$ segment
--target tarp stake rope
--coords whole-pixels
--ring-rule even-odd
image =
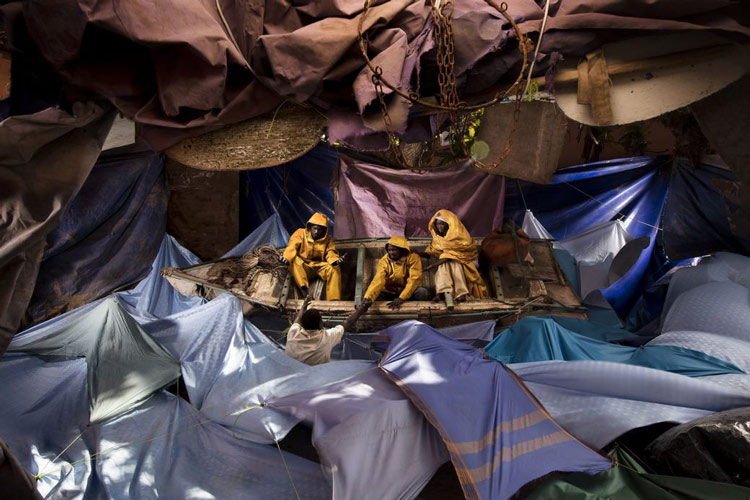
[[[618,210],[614,208],[592,196],[587,193],[579,188],[568,182],[563,182],[565,184],[594,201],[595,201],[604,207],[610,210],[618,215],[622,218],[628,219],[629,217]],[[637,222],[644,225],[656,230],[662,231],[662,228],[642,221],[637,219],[633,219]]]
[[[279,444],[278,440],[274,439],[274,441],[280,454],[283,464],[285,468],[293,489],[296,496],[297,500],[301,500],[297,489],[292,477],[291,472],[287,465],[283,452]]]
[[[55,462],[76,442],[82,437],[83,433],[91,427],[87,426],[79,434],[79,435],[72,440],[59,454],[45,464],[36,476],[34,476],[37,480],[44,476],[44,472],[49,466]]]

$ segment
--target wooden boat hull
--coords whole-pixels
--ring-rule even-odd
[[[531,262],[518,262],[501,268],[480,264],[480,270],[490,290],[491,298],[452,304],[428,301],[406,301],[397,312],[389,309],[386,301],[376,301],[358,323],[358,331],[375,331],[404,320],[416,319],[435,326],[446,326],[488,319],[498,320],[500,325],[510,325],[522,316],[553,314],[585,318],[585,308],[559,268],[550,243],[545,240],[532,240],[530,247]],[[243,280],[242,276],[227,276],[226,269],[235,270],[241,275],[243,268],[237,260],[223,259],[179,269],[165,268],[161,272],[180,293],[212,298],[226,292],[232,293],[248,305],[248,312],[258,308],[291,317],[301,305],[302,299],[289,274],[262,270],[254,274],[252,280]],[[336,242],[337,250],[347,258],[342,265],[342,296],[349,300],[320,300],[324,284],[318,280],[312,283],[316,298],[309,307],[319,310],[327,324],[339,323],[359,305],[376,268],[377,262],[384,253],[385,238],[365,240],[341,240]],[[422,284],[434,293],[434,270],[425,273]],[[413,250],[420,250],[428,245],[429,239],[409,239]],[[216,279],[220,273],[224,281]],[[425,258],[424,266],[430,265]]]

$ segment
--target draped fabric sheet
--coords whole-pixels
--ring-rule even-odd
[[[623,228],[631,238],[649,237],[650,243],[627,273],[601,292],[621,317],[626,317],[647,287],[663,276],[678,259],[702,255],[709,251],[742,249],[744,243],[729,230],[726,210],[732,210],[732,202],[715,185],[731,181],[731,173],[709,165],[694,168],[681,158],[659,156],[626,158],[564,168],[554,174],[552,185],[537,185],[525,182],[508,183],[505,212],[519,224],[528,218],[527,211],[532,210],[534,218],[524,224],[536,234],[544,234],[533,227],[540,227],[559,240],[565,240],[606,222],[620,221]],[[645,303],[651,319],[661,312],[659,305]]]
[[[229,429],[210,421],[187,402],[162,391],[134,410],[99,424],[89,426],[86,374],[86,362],[82,359],[50,360],[24,354],[9,353],[0,362],[0,371],[5,382],[0,388],[0,397],[7,403],[0,408],[0,434],[17,455],[22,467],[41,478],[37,482],[37,490],[47,498],[114,499],[118,500],[163,498],[293,498],[295,485],[308,499],[330,499],[330,489],[317,464],[271,447],[237,439]],[[293,487],[285,468],[285,463],[294,480]]]
[[[750,288],[750,257],[724,252],[719,252],[709,257],[703,258],[697,266],[678,269],[671,275],[662,313],[662,324],[674,301],[683,293],[700,285],[712,282],[736,282]]]
[[[628,346],[611,344],[605,341],[585,337],[563,327],[550,318],[540,317],[531,317],[522,319],[501,333],[485,348],[485,352],[494,360],[505,363],[517,363],[554,360],[575,361],[586,360],[605,361],[637,365],[695,377],[702,376],[746,373],[740,367],[700,352],[681,347],[666,345],[649,345],[637,348]]]
[[[747,388],[748,375],[725,375],[696,378],[638,366],[598,361],[544,361],[509,365],[561,426],[590,446],[600,448],[629,430],[660,422],[672,422],[683,423],[715,412],[750,405],[750,393]],[[724,378],[739,378],[739,381],[725,382]]]
[[[693,330],[706,332],[740,340],[750,343],[750,288],[731,282],[714,282],[703,284],[685,292],[675,299],[665,318],[662,331],[666,332],[682,330]]]
[[[286,97],[301,101],[321,102],[324,108],[340,103],[364,130],[372,130],[380,118],[375,91],[356,44],[362,4],[357,2],[303,3],[251,0],[239,3],[198,0],[172,0],[155,3],[100,2],[94,10],[81,0],[60,6],[43,2],[23,3],[30,37],[47,63],[61,74],[65,83],[82,92],[106,98],[129,117],[137,119],[150,143],[159,149],[185,136],[230,123],[235,123],[273,109]],[[554,70],[555,60],[579,57],[606,41],[631,38],[647,32],[707,30],[743,41],[749,36],[747,28],[739,22],[734,2],[697,0],[688,7],[678,0],[666,0],[645,7],[621,0],[582,1],[566,0],[550,10],[535,76]],[[515,34],[500,14],[482,0],[468,0],[455,5],[453,19],[455,71],[459,88],[469,93],[484,91],[498,82],[514,79],[521,55],[514,40]],[[364,23],[370,55],[391,82],[405,92],[419,90],[421,65],[434,64],[429,8],[418,0],[396,0],[388,2],[374,2]],[[540,28],[544,7],[531,0],[515,1],[508,10],[524,34],[533,36]],[[385,88],[395,128],[404,129],[410,107]]]
[[[332,486],[334,499],[407,499],[416,498],[441,464],[449,461],[448,453],[437,431],[411,403],[407,397],[374,366],[370,370],[344,381],[279,399],[269,404],[274,408],[289,412],[313,426],[313,442]]]
[[[101,156],[98,160],[79,192],[67,208],[59,224],[46,238],[47,246],[27,314],[33,324],[101,297],[122,286],[130,284],[142,278],[149,270],[157,254],[165,228],[167,197],[162,157],[150,152]]]
[[[448,209],[455,213],[473,236],[484,236],[502,223],[504,202],[505,182],[503,177],[480,172],[467,161],[422,173],[393,169],[365,163],[341,155],[338,176],[338,199],[336,205],[336,237],[341,239],[352,238],[369,238],[399,236],[429,236],[428,225],[430,218],[440,209]]]
[[[285,229],[281,217],[277,214],[272,214],[266,219],[247,236],[221,258],[232,257],[238,257],[252,251],[256,247],[264,244],[279,247],[285,246],[289,239],[289,232]]]
[[[201,304],[206,301],[199,296],[184,296],[178,293],[161,274],[161,269],[167,267],[180,268],[200,263],[200,259],[191,252],[182,246],[170,235],[165,235],[163,239],[158,253],[147,276],[133,289],[116,293],[123,307],[140,322],[171,315]]]
[[[70,315],[48,325],[43,324],[23,332],[15,337],[9,346],[9,350],[65,358],[85,357],[87,366],[87,377],[91,422],[100,422],[133,408],[156,391],[177,379],[180,375],[178,362],[157,342],[141,329],[138,323],[120,307],[117,298],[110,297],[103,300],[84,314]]]
[[[0,338],[0,357],[19,327],[31,297],[44,251],[45,239],[61,219],[66,208],[83,184],[98,156],[114,116],[109,110],[93,103],[74,105],[70,114],[62,109],[52,108],[30,115],[7,118],[0,123],[0,219]]]
[[[240,439],[230,429],[211,421],[187,402],[168,393],[161,392],[137,409],[97,429],[97,452],[102,454],[96,461],[96,471],[109,499],[189,498],[204,499],[241,498],[264,500],[274,498],[295,498],[295,491],[307,499],[322,500],[330,498],[330,488],[325,480],[318,464],[292,454],[280,451],[274,446],[261,445]]]
[[[145,330],[179,359],[190,400],[205,416],[234,429],[236,435],[260,443],[272,443],[283,438],[300,420],[266,406],[258,406],[281,397],[307,390],[349,377],[372,367],[372,363],[365,361],[344,361],[316,366],[308,366],[289,357],[271,343],[259,330],[244,320],[238,299],[228,293],[206,304],[144,326]]]
[[[377,333],[347,334],[344,339],[332,352],[333,359],[352,359],[379,360],[382,354],[390,344],[390,334],[387,330]],[[497,322],[493,320],[482,321],[446,327],[438,329],[441,334],[469,345],[485,345],[492,340]]]
[[[442,335],[427,325],[416,321],[407,321],[389,328],[392,344],[380,364],[381,368],[404,392],[438,430],[448,449],[466,498],[509,498],[524,484],[553,471],[581,471],[593,474],[606,470],[611,466],[611,461],[583,444],[557,424],[527,390],[516,376],[499,363],[484,359],[480,351]]]
[[[709,165],[702,165],[698,170],[682,158],[675,162],[670,183],[670,191],[664,213],[664,243],[665,251],[673,260],[706,255],[720,250],[746,254],[750,253],[750,241],[735,234],[730,221],[730,216],[734,215],[739,207],[736,199],[732,200],[731,191],[718,189],[722,185],[737,186],[738,180],[732,171]]]

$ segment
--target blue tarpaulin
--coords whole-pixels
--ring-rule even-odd
[[[610,468],[611,461],[578,441],[555,422],[512,372],[499,363],[484,359],[480,351],[459,341],[448,338],[424,323],[409,320],[388,329],[392,342],[380,365],[438,430],[447,447],[465,495],[467,499],[507,499],[526,483],[553,471],[579,471],[594,474]]]
[[[750,254],[750,240],[741,239],[732,232],[728,214],[738,208],[736,201],[719,189],[720,185],[729,186],[731,190],[737,188],[737,178],[732,171],[714,166],[704,165],[697,169],[683,159],[674,160],[663,222],[663,242],[666,254],[673,260],[705,255],[719,251],[729,251],[741,254]]]
[[[508,183],[506,194],[506,214],[520,225],[527,208],[532,210],[535,216],[556,239],[562,240],[575,235],[595,225],[621,218],[625,229],[635,238],[646,236],[650,238],[650,245],[627,274],[601,293],[621,316],[626,316],[650,280],[657,279],[663,272],[660,268],[663,263],[651,259],[666,198],[672,160],[669,156],[640,157],[606,161],[559,169],[550,185],[540,185],[524,182]]]
[[[177,268],[186,267],[200,263],[200,259],[191,252],[183,247],[170,235],[165,235],[159,251],[148,275],[134,289],[117,293],[124,308],[137,318],[144,318],[148,319],[165,317],[191,308],[206,302],[201,297],[193,296],[182,296],[161,274],[161,269],[168,267]]]
[[[165,231],[167,198],[162,157],[150,152],[102,156],[97,162],[83,186],[66,211],[59,225],[47,237],[47,247],[27,314],[31,322],[37,322],[95,300],[117,288],[142,278],[149,270],[157,253]]]
[[[613,344],[579,334],[565,328],[548,317],[529,317],[522,319],[496,337],[484,350],[491,358],[504,363],[515,363],[558,360],[573,361],[590,360],[615,362],[643,366],[691,376],[703,376],[727,374],[740,374],[745,372],[736,366],[700,352],[673,346],[646,346],[638,348]]]
[[[333,149],[323,146],[318,146],[300,158],[278,167],[246,171],[242,172],[240,176],[241,201],[240,206],[240,221],[242,234],[246,234],[258,227],[268,218],[274,214],[278,214],[285,229],[290,233],[303,226],[313,213],[320,212],[327,216],[332,225],[334,220],[334,197],[331,185],[331,178],[338,161],[338,153]]]

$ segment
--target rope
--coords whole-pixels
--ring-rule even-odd
[[[521,184],[519,179],[516,179],[520,195],[521,195],[522,200],[525,210],[528,210],[528,208],[523,191]]]
[[[40,471],[34,478],[38,480],[39,479],[45,476],[44,471],[46,468],[58,460],[77,440],[81,438],[84,432],[90,428],[88,426],[75,438],[55,457],[49,461],[45,465]]]
[[[630,217],[616,209],[611,207],[603,202],[592,196],[587,193],[574,185],[567,182],[563,183],[567,185],[582,194],[618,215],[622,218],[627,219],[633,219],[634,221],[659,231],[662,231],[662,228],[642,221],[634,218],[635,217]]]
[[[283,464],[285,468],[293,489],[296,496],[297,500],[300,500],[300,496],[297,489],[292,477],[291,472],[287,465],[283,452],[279,444],[278,440],[274,440],[281,457]]]
[[[532,75],[536,59],[541,46],[541,44],[548,16],[550,0],[546,0],[543,18],[540,30],[539,36],[532,60],[531,61],[527,79],[527,84],[524,93],[528,95],[532,81]]]

